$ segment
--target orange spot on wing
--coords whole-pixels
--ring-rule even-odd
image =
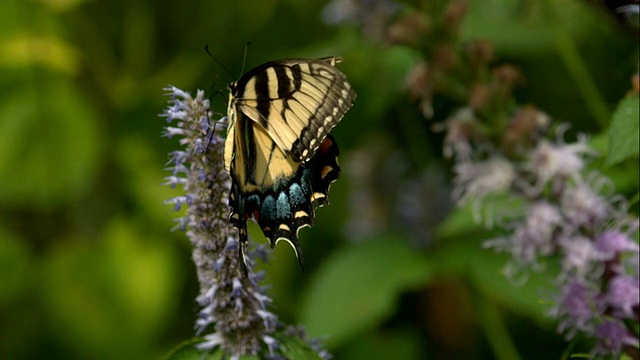
[[[325,137],[319,147],[323,153],[327,153],[329,149],[333,144],[333,142],[329,137]]]

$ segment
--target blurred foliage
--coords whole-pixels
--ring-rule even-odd
[[[607,161],[609,165],[615,164],[630,157],[637,158],[638,154],[638,149],[640,145],[638,137],[634,136],[640,132],[639,124],[636,120],[640,118],[640,102],[638,96],[631,95],[624,98],[617,107],[614,113],[609,134],[609,143]]]
[[[190,257],[190,245],[183,232],[170,232],[174,215],[162,201],[181,192],[162,186],[166,154],[179,145],[161,136],[163,121],[157,117],[166,103],[162,90],[168,83],[193,92],[199,88],[215,93],[241,74],[245,44],[250,40],[246,68],[277,58],[343,55],[342,68],[359,94],[356,104],[334,133],[346,163],[354,152],[380,145],[386,158],[370,158],[376,172],[369,182],[406,190],[406,182],[441,160],[442,134],[434,134],[405,92],[404,77],[419,55],[401,46],[381,47],[365,40],[354,27],[330,28],[320,20],[324,1],[180,1],[3,0],[0,4],[0,106],[4,115],[0,125],[0,358],[72,358],[111,359],[158,358],[193,335],[197,283]],[[480,248],[481,241],[493,235],[474,225],[468,208],[451,211],[440,228],[423,236],[438,239],[435,243],[416,242],[398,218],[377,218],[386,225],[378,234],[353,242],[344,224],[367,210],[352,201],[354,180],[345,166],[342,179],[332,186],[332,205],[318,211],[317,226],[300,234],[308,265],[301,274],[289,249],[280,245],[265,265],[274,311],[284,323],[305,325],[311,337],[321,337],[337,359],[512,358],[559,358],[567,346],[545,315],[547,295],[552,289],[549,274],[535,274],[525,286],[515,287],[499,273],[506,258]],[[629,33],[599,1],[501,1],[473,2],[463,25],[463,39],[486,38],[494,43],[501,62],[518,63],[528,81],[516,93],[519,102],[534,104],[556,118],[596,135],[611,134],[607,172],[627,197],[637,195],[638,94],[622,100],[638,67],[637,33]],[[448,99],[436,99],[436,120],[442,120],[456,104]],[[449,204],[437,204],[424,217],[444,217]],[[227,109],[222,95],[211,98],[220,115]],[[305,357],[303,348],[290,343],[291,358]],[[449,193],[447,184],[430,184],[435,194]],[[396,198],[387,198],[391,214],[401,205]],[[229,69],[230,74],[203,51],[208,43],[211,54]],[[635,123],[635,136],[619,136],[629,125]],[[260,242],[263,236],[253,227],[253,239]]]

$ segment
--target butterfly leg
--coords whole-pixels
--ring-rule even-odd
[[[248,269],[246,259],[247,249],[248,245],[247,220],[245,213],[245,202],[243,197],[239,194],[239,190],[235,182],[233,182],[230,194],[230,205],[232,210],[230,216],[230,222],[238,231],[239,236],[238,247],[238,257],[239,265],[244,276],[248,278]],[[236,203],[235,199],[240,199]],[[239,208],[235,208],[236,205]]]
[[[240,230],[240,237],[238,247],[239,251],[238,254],[239,264],[242,272],[245,277],[248,277],[248,270],[246,261],[246,257],[248,241],[246,233],[246,222],[244,231]],[[245,233],[243,237],[243,232]]]

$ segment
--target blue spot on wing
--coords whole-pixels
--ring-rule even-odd
[[[276,212],[276,218],[281,219],[285,219],[291,217],[291,211],[290,206],[289,199],[286,193],[282,192],[278,195]]]
[[[312,191],[311,177],[313,176],[312,173],[311,169],[305,168],[301,176],[301,180],[300,180],[302,187],[303,192],[306,197],[307,197],[311,196],[313,189]]]
[[[260,197],[257,195],[256,194],[249,196],[246,200],[247,206],[248,208],[252,208],[259,209],[260,207]]]
[[[276,209],[276,202],[273,196],[266,196],[263,201],[263,203],[261,209],[261,218],[268,219],[272,219],[275,217]]]
[[[296,183],[293,183],[290,188],[289,191],[289,195],[290,201],[292,205],[297,208],[299,205],[305,203],[305,197],[302,189],[301,186]]]
[[[270,241],[272,248],[278,239],[284,238],[293,244],[298,260],[303,268],[302,255],[297,236],[297,232],[301,227],[314,225],[315,209],[328,203],[328,197],[329,185],[338,178],[340,170],[337,160],[339,150],[332,136],[328,135],[323,142],[322,146],[306,163],[300,164],[295,173],[280,178],[269,187],[260,188],[250,193],[243,193],[236,178],[232,177],[232,189],[229,202],[232,208],[230,219],[235,228],[239,229],[242,246],[238,248],[242,259],[246,250],[247,237],[246,232],[246,222],[248,218],[252,217],[258,222],[264,234]],[[316,197],[312,200],[313,195],[317,193],[325,195]]]

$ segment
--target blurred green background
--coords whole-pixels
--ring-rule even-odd
[[[286,1],[4,0],[0,2],[0,302],[0,359],[117,359],[159,358],[180,342],[194,335],[197,283],[188,240],[183,232],[170,232],[176,215],[163,201],[181,192],[162,186],[167,153],[178,148],[177,140],[160,137],[165,119],[157,117],[167,104],[163,89],[168,83],[188,91],[222,89],[240,75],[245,44],[249,41],[247,68],[282,57],[344,56],[340,69],[347,74],[358,94],[357,103],[333,133],[341,148],[342,179],[332,186],[332,205],[318,211],[317,227],[300,232],[308,270],[301,274],[290,247],[277,246],[265,268],[274,311],[284,323],[305,325],[311,337],[321,337],[337,359],[513,358],[517,352],[522,359],[559,358],[568,346],[545,315],[549,305],[540,300],[553,291],[549,274],[534,275],[525,286],[515,287],[499,274],[507,258],[479,248],[481,241],[492,235],[473,224],[468,210],[451,210],[448,162],[441,160],[442,134],[434,134],[405,90],[405,75],[421,55],[403,46],[382,46],[366,39],[354,26],[328,27],[320,17],[326,1]],[[473,3],[462,25],[462,39],[487,38],[494,42],[500,60],[520,65],[528,81],[516,94],[521,103],[533,103],[557,119],[572,123],[577,129],[598,134],[607,130],[605,121],[630,86],[630,76],[637,71],[637,33],[627,31],[601,3],[593,1],[562,1],[551,16],[532,1],[499,0]],[[623,193],[637,192],[637,167],[623,164],[609,171]],[[575,43],[586,72],[576,74],[563,59],[559,38]],[[595,87],[601,107],[580,91],[584,75]],[[439,99],[434,120],[442,120],[456,104]],[[214,96],[213,107],[222,114],[227,109],[222,96]],[[203,50],[208,43],[210,52],[235,75],[231,76]],[[409,222],[403,209],[421,215]],[[253,240],[267,242],[254,226]],[[429,8],[416,0],[407,5]]]

